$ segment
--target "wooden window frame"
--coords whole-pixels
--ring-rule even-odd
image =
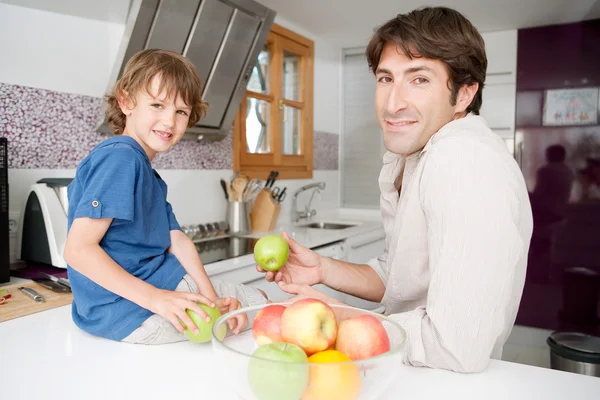
[[[279,171],[278,179],[310,179],[313,175],[313,132],[314,48],[314,42],[277,24],[273,24],[267,39],[270,52],[270,93],[266,94],[247,91],[242,100],[233,126],[233,169],[244,173],[251,178],[266,179],[272,170]],[[258,99],[267,101],[271,103],[269,122],[271,154],[251,154],[246,152],[245,116],[247,109],[247,96]],[[282,134],[281,121],[283,104],[302,110],[301,127],[301,155],[288,155],[282,154]],[[301,76],[301,101],[294,101],[283,98],[283,53],[285,49],[302,57]]]

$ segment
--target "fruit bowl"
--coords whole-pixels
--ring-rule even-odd
[[[213,326],[212,346],[216,356],[216,367],[221,369],[222,375],[228,376],[228,388],[240,398],[246,400],[372,400],[381,396],[395,379],[401,363],[406,341],[405,331],[398,323],[382,315],[353,307],[332,304],[328,305],[317,300],[300,300],[311,304],[287,303],[277,303],[243,308],[220,317]],[[248,327],[238,334],[232,334],[227,321],[244,313],[248,319]],[[281,308],[278,323],[283,337],[267,339],[260,333],[274,326],[275,315],[273,305]],[[335,334],[330,330],[334,314],[336,329]],[[364,356],[374,352],[379,354],[372,356]],[[228,333],[223,337],[224,326]]]

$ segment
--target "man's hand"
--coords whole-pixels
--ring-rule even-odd
[[[215,303],[222,315],[224,315],[230,312],[237,310],[241,308],[241,303],[237,299],[229,297],[215,299]],[[231,331],[235,334],[237,334],[247,327],[248,321],[246,314],[242,313],[233,318],[228,319],[228,324]]]
[[[268,282],[277,282],[292,283],[311,286],[323,282],[323,270],[321,265],[322,257],[314,251],[304,247],[289,237],[286,232],[281,235],[288,242],[289,248],[289,254],[288,259],[285,265],[275,272],[268,272],[264,270],[259,266],[256,267],[259,272],[266,272],[265,277]]]

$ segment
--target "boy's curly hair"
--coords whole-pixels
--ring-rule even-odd
[[[108,104],[107,112],[108,122],[118,136],[123,133],[127,119],[120,108],[118,98],[126,95],[135,107],[135,93],[142,90],[151,95],[151,85],[155,76],[160,76],[160,82],[159,93],[165,90],[169,97],[175,99],[180,96],[185,103],[192,108],[189,118],[188,127],[193,126],[206,115],[208,104],[201,99],[201,82],[194,66],[189,60],[176,52],[156,49],[148,49],[137,53],[128,61],[121,77],[116,83],[112,91],[106,97]]]

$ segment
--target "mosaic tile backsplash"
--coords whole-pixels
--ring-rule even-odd
[[[100,98],[57,92],[22,86],[0,83],[0,136],[8,138],[9,144],[9,168],[30,169],[74,169],[93,147],[107,137],[94,131],[104,118],[104,100]],[[230,169],[232,165],[232,138],[231,134],[220,142],[200,142],[189,140],[182,141],[167,153],[159,154],[152,163],[156,169]],[[339,135],[331,133],[314,132],[314,170],[338,170]]]

